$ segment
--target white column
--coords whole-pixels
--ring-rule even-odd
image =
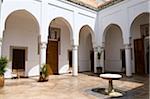
[[[2,0],[0,0],[0,19],[1,17],[1,8]]]
[[[100,65],[102,68],[102,73],[104,73],[105,72],[104,67],[104,60],[105,62],[104,57],[104,47],[102,47],[100,48],[101,52],[100,50],[101,54]]]
[[[2,25],[1,20],[1,13],[2,11],[1,10],[2,0],[0,0],[0,35],[2,35],[1,30],[1,23]],[[2,54],[1,48],[2,46],[2,38],[0,38],[0,58]]]
[[[132,76],[131,67],[131,48],[129,44],[127,45],[125,45],[125,50],[126,64],[126,76]]]
[[[0,38],[0,58],[2,55],[2,38]]]
[[[40,45],[40,66],[43,66],[41,65],[46,64],[46,49],[47,43],[45,42],[41,42]]]
[[[72,58],[72,68],[73,66],[72,75],[74,76],[78,76],[78,46],[77,45],[73,45],[72,48],[72,55],[73,53]]]
[[[97,73],[97,69],[98,63],[97,54],[98,52],[97,47],[94,47],[94,73]]]

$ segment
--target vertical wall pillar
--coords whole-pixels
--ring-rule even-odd
[[[41,42],[40,47],[40,66],[43,66],[41,65],[46,64],[46,49],[47,43],[45,42]]]
[[[0,0],[0,19],[1,17],[1,10],[2,0]]]
[[[105,63],[104,56],[104,47],[102,47],[100,48],[101,52],[100,50],[101,54],[100,59],[100,65],[102,68],[102,73],[106,72],[105,71],[104,68],[104,61]]]
[[[126,64],[126,76],[132,76],[131,67],[131,48],[129,44],[127,45],[125,45],[125,50]]]
[[[0,58],[2,55],[2,38],[0,38]]]
[[[0,34],[2,37],[1,28],[1,23],[2,25],[1,18],[1,13],[2,11],[1,10],[2,0],[0,0]],[[0,38],[0,58],[2,54],[2,49],[1,51],[2,45],[2,38]]]
[[[104,47],[95,47],[94,50],[94,73],[98,73],[99,71],[98,72],[97,67],[100,67],[102,69],[101,72],[104,73]],[[100,54],[99,60],[98,57],[98,51]]]
[[[98,62],[97,58],[97,54],[98,52],[97,47],[94,47],[94,73],[97,73],[97,67],[98,65],[97,60]]]
[[[73,45],[72,48],[72,54],[73,52],[72,58],[72,62],[73,60],[72,65],[73,69],[72,74],[74,76],[78,76],[78,46],[77,45]]]

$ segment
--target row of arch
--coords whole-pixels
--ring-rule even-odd
[[[3,33],[2,51],[2,55],[8,57],[10,61],[9,64],[9,70],[11,73],[11,69],[21,69],[25,70],[25,75],[31,76],[34,75],[38,75],[39,68],[39,64],[40,60],[39,59],[40,55],[39,48],[39,43],[42,41],[39,41],[40,30],[40,26],[37,21],[35,17],[25,10],[20,10],[14,12],[10,14],[5,22],[5,29]],[[46,62],[49,63],[56,64],[51,62],[55,60],[49,61],[51,58],[53,59],[55,55],[52,52],[56,50],[51,50],[54,43],[53,40],[49,40],[50,38],[48,37],[54,38],[56,38],[51,36],[50,31],[51,28],[60,28],[61,32],[59,35],[61,36],[58,42],[57,43],[57,59],[57,63],[56,63],[58,67],[52,67],[53,72],[56,73],[63,73],[67,72],[68,68],[68,51],[72,49],[72,43],[69,43],[73,40],[71,36],[73,32],[71,27],[69,23],[63,18],[59,17],[52,20],[48,29],[49,33],[48,32],[47,43]],[[80,32],[84,32],[85,33],[84,34],[88,34],[87,37],[88,35],[87,41],[89,41],[89,45],[92,51],[93,46],[92,45],[92,40],[91,33],[93,33],[92,29],[87,25],[85,25],[82,27]],[[84,71],[88,69],[86,68],[80,68],[80,71]],[[80,63],[85,66],[91,64],[84,63]],[[87,57],[80,57],[81,60]],[[23,56],[19,56],[19,54],[24,54]],[[20,67],[16,65],[24,65]],[[88,51],[84,54],[85,56],[88,52]],[[89,57],[85,60],[88,61]],[[20,63],[17,61],[21,61]],[[89,69],[90,68],[89,66],[88,71]],[[85,32],[89,32],[87,33],[86,33]],[[20,60],[17,59],[22,59]]]
[[[6,26],[6,24],[5,24],[8,18],[13,14],[17,12],[17,13],[22,11],[23,12],[27,13],[29,17],[30,16],[33,18],[37,25],[39,29],[39,31],[41,31],[39,27],[40,27],[40,23],[39,25],[40,22],[37,17],[30,12],[30,11],[23,9],[21,10],[17,10],[7,13],[7,14],[2,21],[1,25],[1,32],[4,33],[2,31],[5,30]],[[66,23],[69,28],[71,34],[70,38],[72,41],[73,37],[73,33],[72,35],[73,31],[73,30],[70,22],[66,19],[62,17],[57,17],[53,19],[52,19],[50,23],[54,20],[58,18],[62,18],[60,19],[62,20]],[[105,33],[105,31],[112,25],[116,25],[122,30],[123,27],[118,24],[114,23],[109,23],[109,25],[105,27],[106,28],[102,31],[103,35],[101,35],[102,42],[106,41],[105,40],[106,31]],[[142,12],[137,14],[133,17],[135,18],[132,18],[131,23],[130,21],[129,27],[132,27],[135,20],[136,19],[141,15],[148,13],[149,12]],[[87,24],[87,25],[89,28],[91,32],[92,38],[92,42],[96,42],[95,34],[93,29],[92,29],[90,25]],[[81,29],[82,27],[86,25],[86,24],[82,26],[78,29]],[[122,34],[123,41],[125,41],[123,36]],[[129,35],[131,35],[131,31],[132,30],[129,31],[130,33]],[[2,36],[4,34],[1,34],[1,38]],[[48,30],[49,25],[47,28]],[[79,33],[80,30],[77,32]],[[98,43],[99,45],[99,42]],[[100,43],[101,45],[101,42]]]
[[[7,18],[5,22],[5,30],[3,36],[2,54],[5,56],[9,56],[10,60],[12,57],[12,64],[16,64],[18,63],[13,63],[13,55],[9,55],[9,51],[14,51],[15,54],[15,50],[10,50],[13,49],[17,49],[17,48],[21,49],[25,49],[25,53],[27,50],[28,54],[27,55],[25,54],[25,62],[28,61],[28,62],[23,64],[28,64],[27,71],[30,74],[31,71],[34,76],[36,74],[35,70],[38,70],[39,66],[38,67],[39,57],[38,44],[39,40],[40,30],[40,26],[38,22],[34,16],[32,14],[25,10],[19,10],[10,14]],[[110,24],[105,30],[103,34],[103,40],[105,51],[105,58],[104,56],[105,62],[105,69],[109,71],[113,70],[115,71],[119,71],[122,67],[123,66],[122,61],[120,54],[120,49],[124,49],[123,36],[122,30],[119,25],[115,24]],[[91,27],[89,25],[85,25],[80,29],[79,40],[79,71],[94,71],[93,66],[92,68],[93,62],[93,50],[95,39],[95,34]],[[50,27],[56,27],[60,25],[61,25],[62,29],[61,29],[63,33],[61,34],[62,38],[59,40],[63,42],[63,44],[58,46],[58,49],[61,47],[65,49],[63,50],[71,50],[72,43],[69,43],[72,41],[73,37],[73,31],[71,27],[71,26],[67,20],[61,17],[60,17],[53,19],[51,23],[50,22]],[[63,71],[67,69],[65,68],[70,68],[65,64],[69,64],[62,59],[66,59],[67,61],[67,56],[68,52],[63,53],[60,48],[60,50],[58,50],[58,54],[62,53],[60,57],[59,55],[58,65],[57,72],[65,72]],[[137,18],[139,18],[142,16],[149,16],[149,14],[147,13],[143,13],[138,16],[135,19],[132,24],[131,29],[131,33],[135,32],[134,31],[134,28],[132,28],[136,22],[136,20],[141,20]],[[63,30],[63,26],[67,28],[67,30]],[[49,38],[47,38],[48,40],[48,44],[49,42]],[[15,29],[17,29],[17,33],[16,31]],[[18,17],[18,19],[15,18]],[[147,19],[146,22],[148,22]],[[131,38],[133,34],[132,33]],[[18,20],[20,21],[15,21]],[[67,46],[64,45],[66,44]],[[21,46],[23,47],[18,47]]]

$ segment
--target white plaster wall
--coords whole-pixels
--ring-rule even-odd
[[[51,21],[52,20],[56,17],[61,17],[67,20],[71,27],[71,30],[63,30],[64,28],[64,26],[62,30],[65,33],[67,33],[68,31],[72,31],[70,34],[69,39],[68,37],[67,41],[61,40],[64,41],[61,45],[66,45],[66,48],[71,49],[71,47],[67,47],[67,45],[63,43],[69,42],[68,41],[68,39],[70,43],[74,45],[78,45],[79,35],[79,31],[82,26],[83,25],[88,24],[94,31],[95,23],[95,19],[97,12],[93,11],[81,6],[68,2],[60,0],[54,0],[48,1],[42,0],[42,2],[35,0],[29,0],[25,1],[15,0],[14,1],[8,0],[4,0],[2,7],[2,13],[0,21],[1,22],[0,27],[0,32],[1,38],[3,34],[3,30],[5,30],[5,23],[6,19],[12,12],[20,10],[24,10],[29,12],[36,18],[38,22],[40,27],[41,41],[42,42],[47,42],[48,30],[49,25]],[[69,53],[65,52],[66,53],[62,52],[63,54],[67,53],[64,59],[62,54],[60,57],[59,68],[61,68],[59,72],[62,73],[64,73],[67,69],[67,65],[65,64],[68,64],[67,55]],[[13,42],[17,42],[13,44],[20,46],[27,46],[27,44],[25,44],[25,42],[18,43],[21,42],[18,40]],[[3,50],[3,54],[7,54],[8,57],[8,52],[5,52],[4,48]],[[8,43],[6,43],[6,46],[11,45]],[[61,39],[67,39],[65,38],[69,35],[63,37],[66,37]],[[26,65],[28,65],[28,62],[26,62]],[[11,65],[11,61],[9,64]],[[29,63],[30,65],[33,63]],[[44,57],[43,55],[41,58]],[[60,67],[63,66],[65,67]],[[69,46],[71,46],[70,44]]]
[[[66,24],[65,22],[60,19],[56,19],[54,23],[51,24],[52,27],[56,27],[61,29],[61,33],[59,34],[61,34],[60,38],[61,36],[60,43],[60,50],[58,51],[61,51],[57,54],[59,54],[58,69],[59,74],[66,73],[68,73],[69,65],[68,50],[71,50],[72,49],[70,37],[70,33],[69,28]]]
[[[150,12],[150,7],[149,9],[150,1],[150,0],[137,0],[139,1],[135,0],[131,0],[128,4],[129,4],[127,10],[128,8],[128,15],[129,19],[128,17],[129,21],[128,19],[129,27],[130,28],[132,24],[132,23],[136,17],[144,12]]]
[[[128,44],[129,42],[130,30],[130,26],[132,22],[135,18],[138,15],[143,12],[149,12],[148,6],[150,2],[149,0],[126,0],[122,2],[107,8],[103,10],[98,12],[98,16],[96,11],[93,11],[84,7],[68,2],[64,0],[42,0],[42,2],[41,2],[37,0],[28,0],[24,1],[16,0],[4,0],[2,5],[0,26],[0,37],[2,37],[5,23],[5,20],[10,13],[17,10],[24,10],[28,11],[34,15],[40,25],[41,41],[43,42],[47,42],[48,30],[49,25],[50,21],[54,19],[56,17],[62,17],[66,19],[69,23],[72,29],[72,33],[70,35],[71,42],[74,46],[79,44],[79,32],[82,26],[85,25],[89,25],[94,31],[94,37],[92,34],[92,42],[94,42],[93,46],[97,46],[97,42],[98,42],[98,46],[102,46],[102,40],[105,36],[103,34],[105,29],[108,25],[113,23],[118,25],[121,27],[123,34],[123,38],[124,44]],[[94,40],[96,36],[96,43]]]
[[[79,51],[79,72],[87,71],[91,71],[91,64],[90,55],[90,51],[92,51],[92,41],[91,34],[89,30],[87,28],[83,27],[80,32],[80,36]]]
[[[122,29],[123,41],[124,44],[129,44],[130,42],[130,33],[131,35],[130,31],[131,25],[134,19],[139,15],[144,12],[150,12],[150,10],[148,6],[150,5],[150,1],[148,0],[126,0],[124,1],[119,3],[102,10],[98,12],[98,19],[97,23],[99,26],[97,27],[99,27],[96,33],[96,37],[98,38],[97,41],[99,46],[103,46],[103,43],[105,39],[105,34],[104,32],[107,26],[111,24],[117,24]],[[132,60],[132,72],[134,72],[134,63]]]
[[[12,59],[10,55],[10,46],[25,47],[29,48],[28,49],[27,54],[27,59],[25,63],[25,75],[28,76],[32,76],[39,75],[39,63],[38,46],[38,40],[39,30],[38,25],[34,18],[26,12],[20,11],[19,11],[9,16],[9,17],[6,22],[6,28],[4,32],[2,46],[2,55],[7,57],[9,60],[9,69],[7,73],[6,71],[6,77],[10,77],[10,73],[12,68]]]
[[[1,5],[2,5],[2,1],[0,0],[0,19],[1,19]],[[1,21],[1,20],[0,20]],[[0,22],[1,23],[1,22]]]
[[[108,25],[113,24],[117,24],[122,30],[123,34],[123,38],[124,44],[129,44],[130,30],[131,23],[132,23],[135,18],[135,17],[144,12],[148,12],[150,11],[148,7],[148,6],[150,3],[150,1],[148,0],[126,0],[124,1],[109,7],[105,9],[98,12],[99,22],[98,20],[99,24],[99,31],[96,32],[99,32],[95,35],[99,36],[99,41],[96,42],[99,42],[98,45],[102,46],[102,43],[105,36],[104,33],[104,31]]]
[[[131,28],[131,33],[130,31],[132,39],[131,43],[132,53],[132,66],[133,64],[132,69],[134,73],[135,71],[135,63],[134,50],[134,39],[140,39],[141,37],[140,29],[140,25],[147,24],[149,23],[150,25],[149,19],[149,15],[147,14],[141,14],[143,15],[139,15],[133,22]]]
[[[1,29],[1,10],[2,0],[0,0],[0,31]],[[1,47],[0,49],[0,57],[2,53],[1,51]],[[1,37],[0,36],[0,38],[1,38]],[[2,42],[1,41],[1,43],[2,43]]]
[[[121,72],[122,62],[120,53],[120,49],[123,49],[123,44],[122,33],[121,31],[117,26],[111,25],[109,29],[108,29],[106,33],[105,48],[105,71],[114,71]]]
[[[55,18],[53,17],[62,17],[66,19],[68,21],[72,28],[73,32],[71,35],[72,36],[71,40],[72,38],[72,44],[77,45],[79,45],[79,32],[82,26],[87,25],[89,25],[94,31],[95,27],[95,23],[97,12],[86,8],[75,4],[73,3],[68,2],[64,0],[65,1],[61,0],[55,0],[57,1],[52,0],[50,1],[48,1],[48,11],[49,9],[48,14],[48,20],[51,20]]]

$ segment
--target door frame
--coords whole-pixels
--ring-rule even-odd
[[[126,62],[125,49],[120,49],[120,56],[122,64],[121,72],[125,73],[126,69]]]
[[[135,73],[138,74],[146,74],[145,69],[146,68],[145,65],[145,57],[144,44],[144,39],[142,38],[138,39],[134,39],[134,59],[135,69]],[[138,40],[142,41],[141,46],[141,50],[143,50],[143,56],[142,60],[143,58],[143,65],[142,63],[143,67],[140,69],[139,70],[140,64],[138,66],[136,62],[139,62],[137,56],[140,54],[136,54],[136,49],[137,51],[135,43],[138,43],[135,41],[139,41]],[[142,61],[141,59],[140,62]],[[136,45],[138,46],[140,45]],[[141,57],[142,57],[142,56],[139,56]],[[140,47],[138,47],[138,48],[139,48]]]
[[[10,46],[10,55],[9,60],[12,61],[12,67],[11,65],[12,70],[11,68],[12,72],[13,72],[13,50],[17,49],[20,50],[24,50],[25,51],[25,55],[24,66],[23,72],[25,73],[26,69],[26,62],[28,59],[28,47],[14,46]],[[22,76],[26,76],[24,75],[26,74],[22,75]],[[18,70],[17,69],[17,71],[18,71]],[[20,74],[20,76],[21,76],[21,75]]]
[[[29,60],[28,59],[28,47],[15,46],[10,46],[10,55],[9,60],[12,61],[13,57],[13,49],[16,49],[25,50],[25,61]]]
[[[149,51],[150,49],[149,49],[149,41],[150,41],[150,37],[147,36],[147,37],[144,38],[144,58],[145,58],[145,72],[146,74],[149,74]],[[148,43],[147,42],[148,42]],[[148,44],[148,45],[147,45]]]
[[[91,70],[89,71],[94,72],[94,50],[90,50],[90,66]]]
[[[57,74],[55,75],[59,74],[59,44],[58,46],[59,42],[56,40],[48,40],[46,52],[46,64],[49,64],[50,67],[50,64],[48,62],[48,50],[51,50],[49,49],[48,48],[48,47],[51,41],[52,42],[57,42],[57,68],[56,66],[57,70],[57,73],[53,73],[53,75]],[[49,69],[53,72],[52,68]],[[50,73],[49,75],[51,75]]]

